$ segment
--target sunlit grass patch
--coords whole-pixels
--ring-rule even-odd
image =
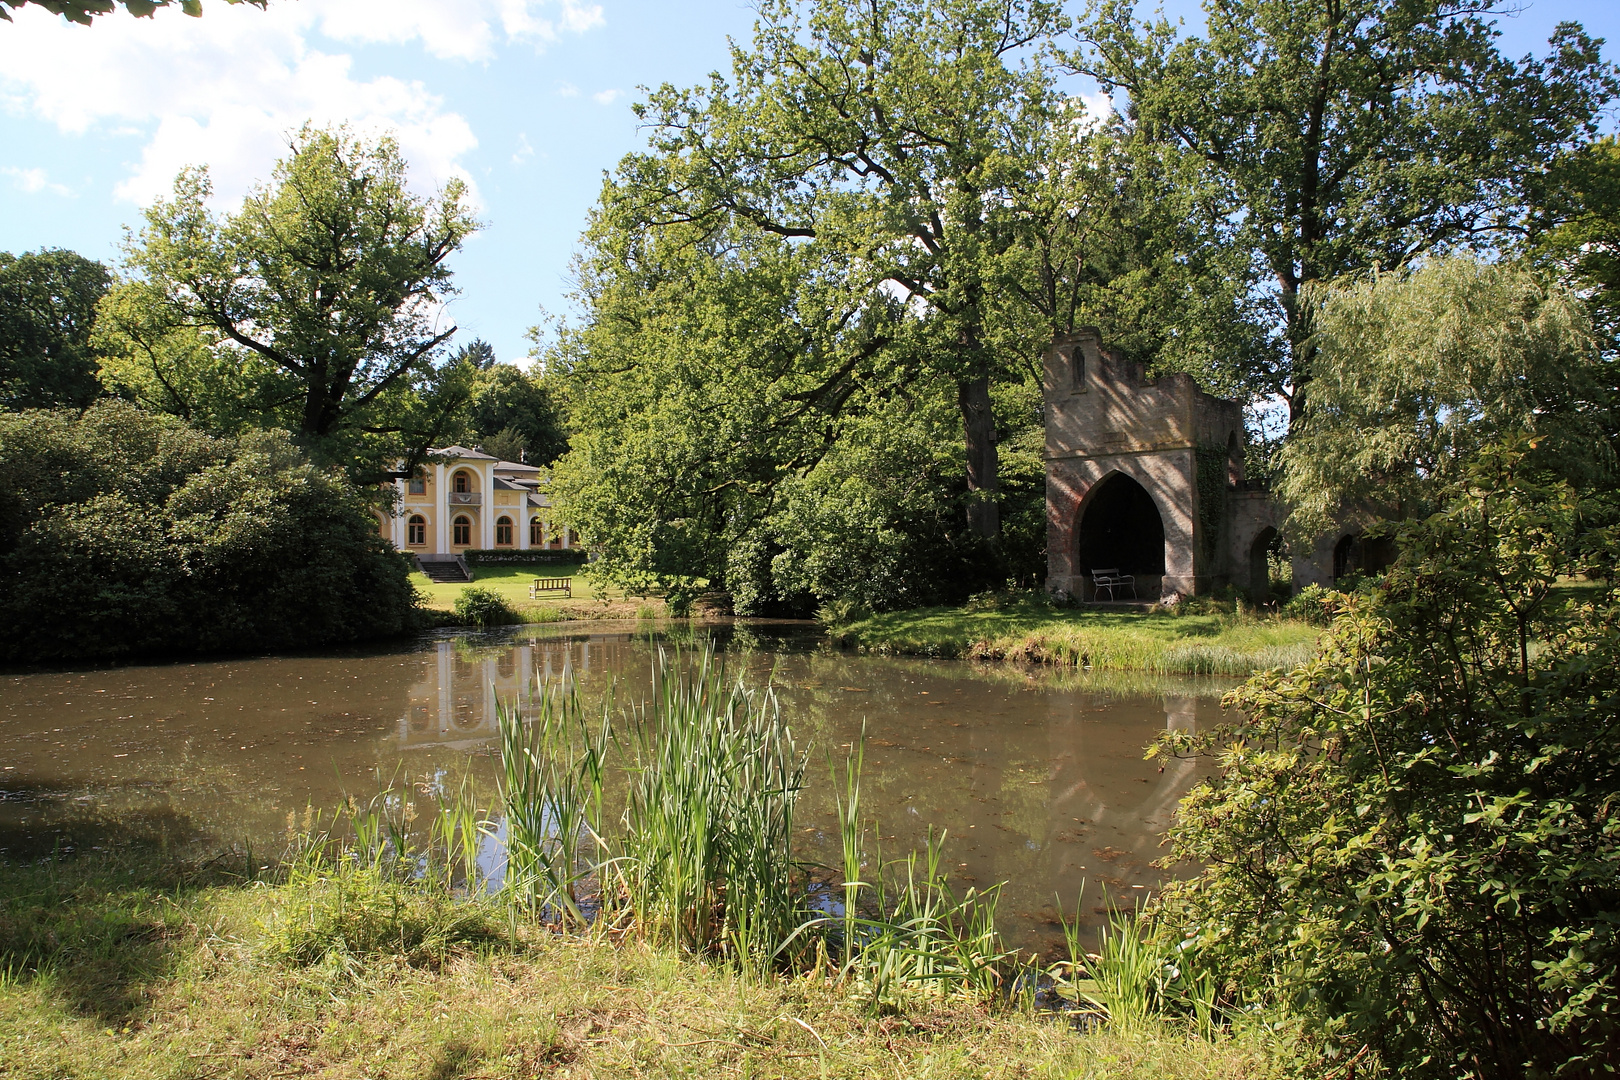
[[[198,878],[191,868],[156,863],[129,876],[136,863],[98,857],[35,868],[0,864],[0,894],[66,922],[97,925],[95,948],[121,966],[121,1008],[97,1009],[67,981],[72,959],[84,956],[84,936],[49,938],[26,958],[14,954],[0,985],[0,1076],[160,1078],[319,1076],[380,1078],[689,1075],[1095,1078],[1102,1080],[1271,1077],[1266,1039],[1252,1032],[1200,1040],[1182,1024],[1158,1022],[1081,1034],[1057,1017],[955,1002],[881,1015],[824,977],[759,977],[632,937],[559,935],[525,925],[514,939],[449,947],[438,964],[411,964],[379,934],[376,949],[342,963],[292,964],[274,955],[275,927],[302,899],[293,886]]]
[[[1294,666],[1309,659],[1319,630],[1301,622],[1274,616],[1056,608],[1035,599],[997,609],[928,608],[871,615],[832,629],[834,642],[876,652],[1003,660],[1167,674],[1224,675],[1243,676],[1259,669]]]

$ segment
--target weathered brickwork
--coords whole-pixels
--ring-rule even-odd
[[[1252,593],[1265,591],[1267,579],[1266,549],[1281,525],[1282,511],[1265,492],[1247,490],[1243,470],[1244,423],[1241,405],[1204,393],[1189,375],[1177,374],[1147,381],[1139,365],[1109,353],[1094,327],[1056,338],[1044,357],[1049,590],[1091,600],[1093,573],[1111,569],[1135,577],[1138,598],[1151,600],[1174,594],[1194,594],[1231,583]],[[1323,578],[1321,550],[1294,562],[1299,584]],[[1329,565],[1333,548],[1332,536],[1325,541]]]

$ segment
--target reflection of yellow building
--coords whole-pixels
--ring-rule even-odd
[[[594,665],[600,670],[605,662],[610,672],[624,665],[628,636],[612,636],[517,643],[488,652],[470,653],[450,641],[440,641],[426,658],[421,676],[409,689],[406,709],[400,720],[397,737],[401,748],[482,743],[498,736],[496,709],[498,700],[516,704],[521,715],[530,716],[536,680],[550,682],[569,672],[577,679],[587,679]]]
[[[545,482],[537,466],[499,460],[480,451],[452,446],[430,451],[440,462],[423,468],[414,479],[396,481],[396,514],[378,522],[382,535],[400,549],[414,554],[424,561],[448,561],[470,549],[572,549],[574,540],[569,530],[551,525],[549,500],[541,490]]]

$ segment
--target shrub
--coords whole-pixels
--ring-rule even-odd
[[[509,625],[521,622],[521,617],[500,595],[487,588],[473,586],[462,590],[454,604],[454,614],[461,623],[475,626]]]
[[[314,468],[282,434],[256,433],[238,438],[210,437],[173,418],[149,414],[121,401],[103,401],[82,413],[42,410],[0,416],[0,658],[11,662],[150,654],[310,647],[404,633],[416,627],[415,597],[405,561],[378,534],[373,498],[335,473]]]
[[[1343,598],[1322,655],[1296,671],[1259,674],[1227,699],[1243,719],[1200,737],[1167,735],[1159,750],[1197,745],[1217,755],[1221,778],[1187,796],[1170,836],[1175,856],[1206,868],[1197,879],[1170,887],[1164,903],[1204,954],[1245,987],[1264,988],[1301,1017],[1325,1055],[1376,1057],[1391,1075],[1406,1077],[1588,1077],[1620,1066],[1620,805],[1620,590],[1578,607],[1557,600],[1556,581],[1582,567],[1572,553],[1584,542],[1598,564],[1614,566],[1615,537],[1582,532],[1573,496],[1526,480],[1518,453],[1489,454],[1442,514],[1401,530],[1401,556],[1379,590]]]
[[[1334,612],[1343,595],[1317,584],[1310,584],[1303,588],[1283,605],[1282,610],[1286,616],[1316,625],[1325,626],[1332,624]]]

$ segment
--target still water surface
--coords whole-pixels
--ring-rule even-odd
[[[434,786],[466,775],[492,795],[496,700],[523,696],[529,679],[572,671],[586,700],[639,701],[648,689],[657,644],[632,629],[526,627],[508,631],[446,634],[392,649],[87,670],[0,674],[0,848],[15,856],[111,844],[123,833],[160,831],[179,842],[247,846],[273,856],[306,807],[331,808],[351,794],[367,798],[392,777],[415,785],[425,822]],[[807,784],[798,813],[800,857],[835,865],[839,854],[828,753],[840,761],[865,726],[867,745],[862,801],[889,858],[923,846],[929,831],[949,830],[945,857],[960,887],[1007,882],[1001,905],[1003,929],[1021,947],[1051,946],[1057,898],[1072,915],[1083,879],[1089,886],[1082,913],[1095,923],[1103,889],[1127,902],[1155,889],[1167,872],[1152,866],[1173,807],[1199,774],[1191,762],[1148,763],[1143,748],[1164,728],[1196,729],[1217,719],[1222,682],[1050,671],[949,661],[859,656],[827,649],[801,626],[712,627],[732,670],[756,685],[771,680],[800,747],[811,750]]]

